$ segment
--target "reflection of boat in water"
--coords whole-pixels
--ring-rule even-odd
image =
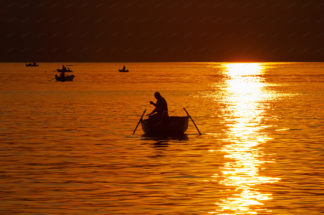
[[[163,120],[159,119],[149,118],[141,121],[142,128],[145,133],[145,135],[150,136],[183,136],[188,127],[188,121],[189,117],[172,116],[167,119]]]
[[[122,69],[119,69],[119,72],[129,72],[128,68],[127,70],[125,66],[124,65]]]
[[[28,67],[38,67],[39,65],[35,62],[31,63],[26,63],[25,66]]]
[[[62,82],[69,81],[73,81],[73,80],[75,76],[73,75],[67,75],[66,77],[65,73],[68,72],[72,72],[72,70],[68,68],[66,68],[63,64],[62,69],[57,69],[57,71],[59,74],[58,76],[56,73],[55,77],[56,81],[60,81]]]

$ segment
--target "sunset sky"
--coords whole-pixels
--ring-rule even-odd
[[[25,0],[18,1],[5,0],[0,0],[0,21],[1,31],[0,40],[1,46],[0,61],[153,61],[324,61],[324,1],[286,0],[159,0]]]

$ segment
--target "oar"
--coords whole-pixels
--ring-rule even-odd
[[[201,134],[201,133],[198,128],[196,124],[188,112],[185,108],[183,108],[186,113],[193,123],[197,130],[199,134],[200,136]]]
[[[146,111],[146,109],[145,109],[141,116],[140,120],[139,121],[134,130],[132,135],[134,135],[138,126],[142,120],[143,117]]]

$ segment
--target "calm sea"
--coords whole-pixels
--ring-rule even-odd
[[[75,78],[73,82],[57,82],[53,80],[55,69],[61,67],[63,63],[40,63],[40,67],[27,67],[22,63],[0,63],[0,214],[201,214],[324,214],[324,63],[125,63],[130,73],[118,73],[123,63],[66,63],[74,72]],[[187,138],[182,140],[144,138],[141,126],[137,130],[135,135],[131,135],[144,109],[151,111],[150,100],[155,101],[153,94],[158,90],[167,101],[170,115],[185,116],[183,106],[187,109],[203,134],[199,136],[192,122],[187,131]]]

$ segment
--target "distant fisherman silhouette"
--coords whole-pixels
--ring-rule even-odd
[[[62,69],[61,72],[60,77],[63,78],[65,77],[65,73],[67,69],[66,69],[65,65],[62,65]]]
[[[150,104],[154,105],[155,107],[155,109],[149,114],[148,115],[150,119],[159,119],[163,120],[163,121],[168,119],[168,109],[166,100],[163,98],[159,92],[155,92],[155,94],[154,95],[157,100],[157,102],[155,103],[151,101],[150,100]]]

